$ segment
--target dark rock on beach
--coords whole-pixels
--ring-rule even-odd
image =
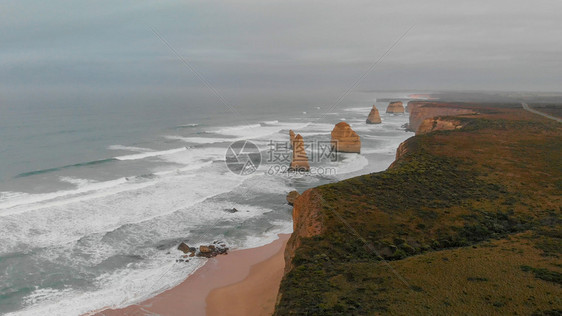
[[[190,247],[185,243],[184,242],[180,243],[180,244],[177,249],[187,254],[187,253],[191,252],[191,251]]]
[[[194,247],[190,247],[185,243],[183,242],[176,248],[186,254],[181,256],[182,259],[175,260],[178,262],[183,261],[189,261],[188,257],[194,257],[194,256],[210,258],[222,254],[227,254],[229,249],[224,242],[219,241],[215,241],[211,244],[205,245],[200,245],[198,248]]]

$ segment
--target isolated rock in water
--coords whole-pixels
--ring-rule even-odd
[[[295,134],[293,130],[289,130],[290,141],[289,145],[290,143],[290,148],[292,148],[294,140],[295,140]]]
[[[336,124],[334,128],[331,133],[331,142],[332,148],[339,152],[356,153],[360,153],[361,147],[361,143],[360,138],[356,132],[352,130],[348,123],[344,122],[339,122],[341,123]]]
[[[286,199],[288,203],[288,204],[292,206],[294,202],[300,195],[296,190],[289,192],[287,196],[286,195]]]
[[[404,113],[405,110],[404,109],[403,103],[400,101],[393,101],[392,103],[391,101],[387,108],[386,113]]]
[[[225,209],[225,211],[231,213],[235,213],[239,211],[235,208],[231,208],[233,209]]]
[[[305,150],[303,137],[299,134],[297,134],[292,144],[293,146],[293,150],[292,161],[290,165],[290,170],[306,171],[310,171],[310,168],[307,155]]]
[[[373,105],[373,108],[372,108],[366,121],[367,124],[379,124],[382,122],[380,116],[379,112],[375,105]]]
[[[184,242],[180,243],[180,244],[177,249],[187,254],[187,253],[191,252],[191,248],[185,243]]]

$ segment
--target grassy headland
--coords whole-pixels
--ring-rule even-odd
[[[451,131],[438,131],[413,137],[403,144],[404,153],[388,170],[318,187],[303,195],[295,206],[304,205],[313,197],[317,232],[311,236],[299,236],[299,229],[293,234],[288,256],[292,259],[281,285],[276,315],[318,315],[431,314],[435,315],[482,314],[557,315],[562,312],[562,125],[525,111],[517,105],[488,105],[472,106],[479,114],[455,118],[464,127]]]

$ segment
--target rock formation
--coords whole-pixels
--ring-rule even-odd
[[[297,191],[293,190],[294,191],[289,192],[287,196],[286,195],[286,199],[288,203],[288,204],[292,206],[294,203],[294,202],[300,195]]]
[[[375,105],[373,105],[373,108],[372,108],[366,121],[367,124],[380,124],[381,122],[381,120],[379,112]]]
[[[409,129],[412,131],[417,132],[424,120],[440,116],[452,116],[472,114],[476,114],[475,110],[468,108],[463,108],[456,105],[440,102],[416,101],[409,104],[410,109],[409,124]],[[427,124],[424,128],[427,133]]]
[[[292,143],[293,150],[292,161],[290,165],[290,170],[303,171],[309,171],[310,167],[307,155],[305,150],[303,137],[299,134],[297,134],[294,139]]]
[[[392,103],[391,101],[386,110],[386,113],[404,113],[404,107],[402,102],[400,101],[393,101]]]
[[[177,249],[181,251],[185,254],[180,257],[184,259],[176,260],[179,262],[187,262],[190,260],[183,260],[186,258],[195,256],[202,257],[206,257],[208,258],[216,256],[220,254],[227,254],[229,248],[222,242],[216,241],[209,245],[200,245],[198,249],[194,247],[189,247],[186,243],[182,242]]]
[[[332,148],[339,152],[356,153],[360,153],[361,145],[360,138],[356,132],[352,130],[348,123],[344,122],[339,122],[341,123],[336,124],[334,128],[331,133],[331,142]]]
[[[292,148],[294,140],[295,140],[295,134],[293,130],[289,130],[290,141],[289,146],[290,144],[290,148]]]
[[[212,243],[214,244],[206,245],[201,245],[199,248],[199,253],[197,253],[198,258],[199,257],[204,257],[209,258],[214,257],[221,254],[227,254],[229,248],[223,243],[218,241],[216,241]]]
[[[181,242],[177,249],[185,253],[186,254],[192,251],[192,250],[186,243],[182,242],[182,244]],[[193,251],[195,251],[195,248],[193,248]]]
[[[434,118],[425,119],[419,127],[416,132],[417,135],[431,132],[441,130],[453,130],[458,129],[463,127],[459,120],[451,119],[446,119],[438,117]]]

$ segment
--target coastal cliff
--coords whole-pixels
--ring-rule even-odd
[[[458,129],[463,127],[460,121],[455,119],[436,117],[438,118],[429,118],[424,120],[419,126],[415,134],[422,134],[437,131],[453,130]]]
[[[409,119],[409,129],[417,133],[420,127],[425,120],[439,116],[441,117],[450,116],[466,115],[471,114],[476,114],[473,108],[470,108],[469,105],[463,105],[440,102],[417,101],[408,103],[408,109],[410,114]],[[427,122],[424,128],[424,132],[431,131],[431,122]],[[449,124],[443,123],[438,125],[444,129],[448,128]]]
[[[322,231],[322,225],[321,204],[319,199],[320,195],[313,189],[309,189],[293,201],[293,232],[287,243],[285,250],[285,273],[289,272],[292,267],[292,259],[294,255],[294,251],[300,246],[302,238],[308,238],[319,235]]]
[[[561,196],[555,183],[562,180],[562,171],[556,167],[562,165],[562,127],[557,123],[530,116],[522,109],[513,107],[494,108],[475,105],[468,110],[464,104],[457,104],[458,112],[445,109],[446,113],[476,113],[455,119],[460,123],[449,133],[421,133],[403,142],[397,150],[395,162],[386,171],[361,176],[307,190],[295,201],[293,213],[294,230],[285,252],[286,264],[285,275],[281,284],[275,315],[459,314],[472,311],[484,314],[540,314],[554,311],[552,303],[562,295],[558,280],[562,274],[559,248],[548,246],[559,244],[562,240],[555,232],[562,230]],[[453,121],[434,118],[437,125]],[[528,304],[527,298],[533,296],[533,304]]]

